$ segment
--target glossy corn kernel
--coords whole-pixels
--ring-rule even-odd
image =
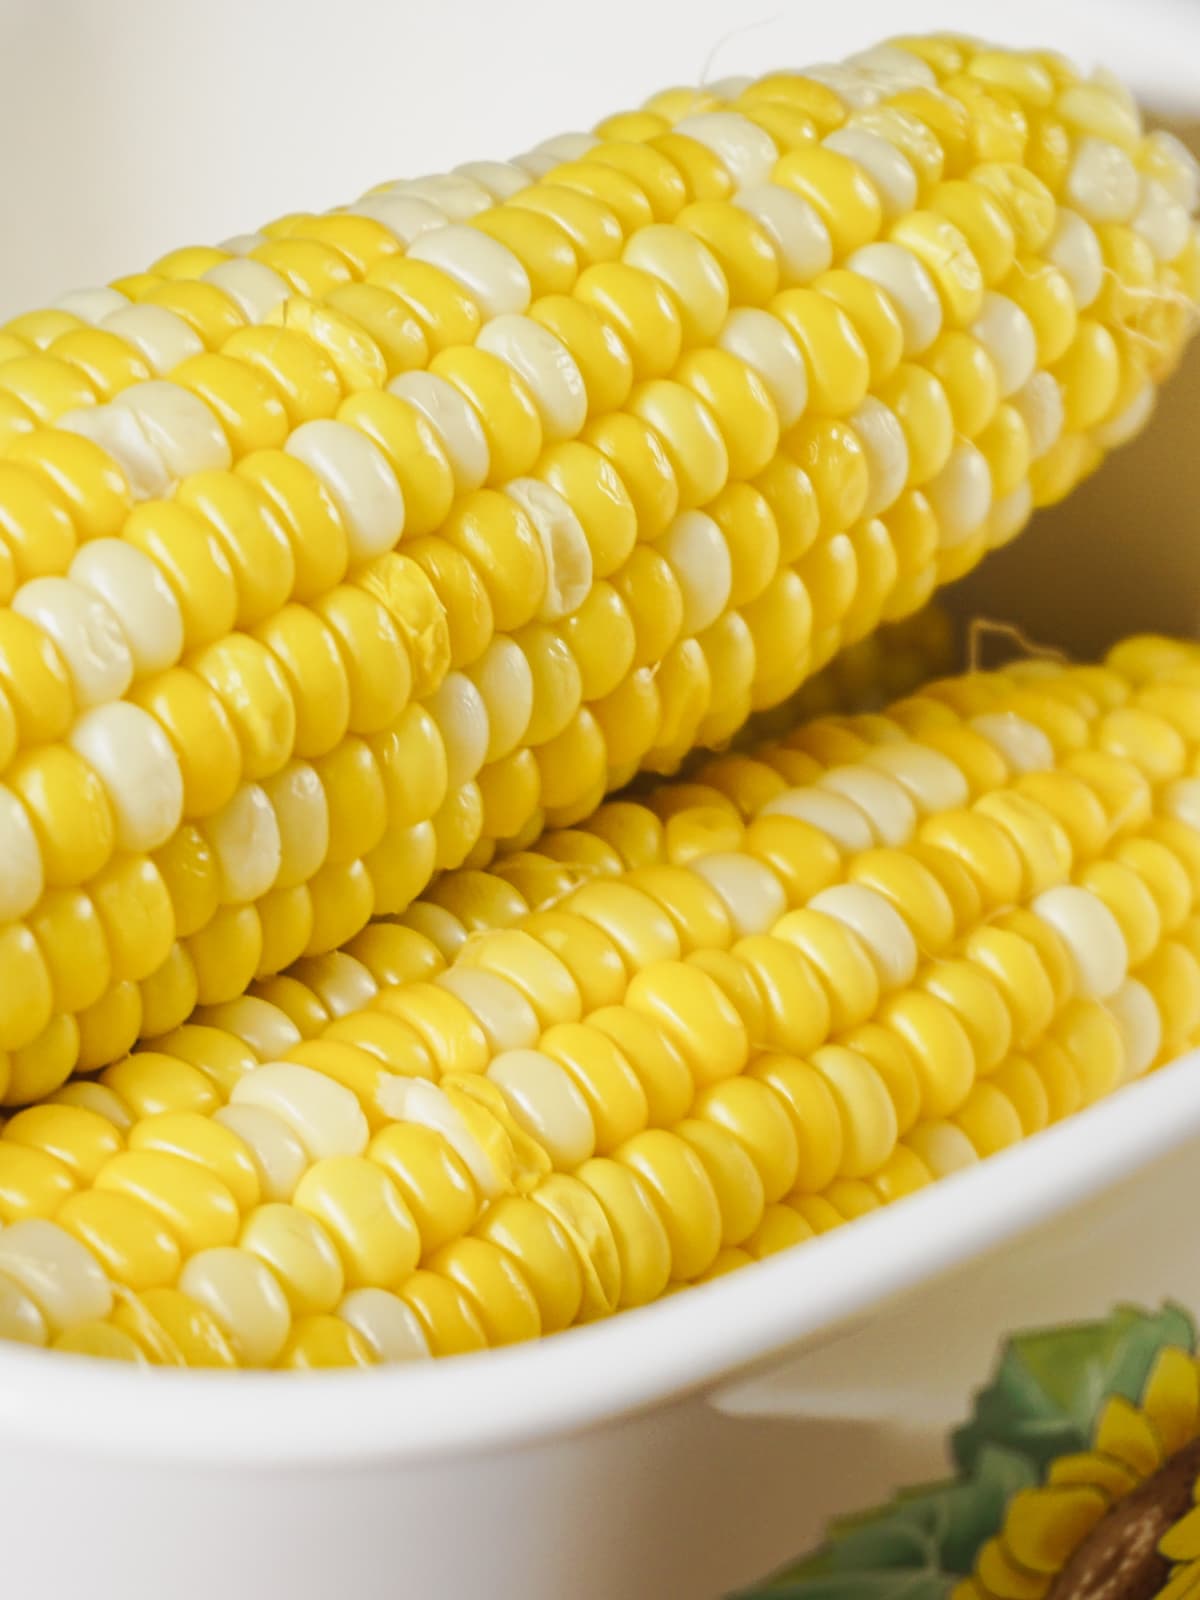
[[[503,1345],[632,1308],[843,1225],[1077,1112],[1200,1039],[1200,807],[1190,772],[1200,751],[1196,646],[1140,638],[1115,647],[1103,669],[1018,662],[1001,672],[931,680],[886,709],[830,714],[698,765],[691,778],[618,801],[491,864],[448,872],[407,909],[231,1001],[201,1008],[162,1039],[11,1118],[0,1135],[0,1300],[11,1337],[157,1363],[303,1367],[415,1359]],[[31,1082],[51,1052],[51,1032],[7,1058]]]

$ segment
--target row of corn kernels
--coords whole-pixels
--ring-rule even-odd
[[[1100,669],[1026,666],[934,684],[886,714],[822,720],[753,755],[729,755],[642,803],[620,802],[485,871],[450,873],[399,922],[376,923],[343,954],[321,958],[145,1050],[11,1119],[0,1142],[0,1282],[9,1334],[141,1359],[301,1366],[447,1353],[527,1337],[638,1304],[859,1215],[1074,1110],[1179,1050],[1200,1028],[1200,847],[1194,767],[1200,735],[1200,660],[1194,647],[1134,640]]]
[[[115,380],[67,428],[34,428],[13,435],[7,517],[15,546],[13,609],[3,614],[13,749],[31,743],[8,770],[4,956],[17,974],[0,1039],[17,1057],[10,1100],[45,1091],[78,1061],[87,1067],[252,979],[340,943],[371,915],[406,903],[438,869],[586,811],[639,766],[671,767],[693,742],[718,742],[846,641],[966,567],[1090,462],[1092,424],[1144,406],[1181,331],[1168,319],[1158,343],[1140,330],[1147,307],[1173,307],[1189,169],[1173,146],[1141,129],[1115,90],[1069,82],[1045,63],[1012,59],[1027,103],[1049,73],[1061,104],[1060,139],[1030,142],[993,58],[936,86],[957,47],[874,64],[860,82],[781,75],[742,89],[734,111],[695,108],[676,133],[602,142],[492,209],[409,238],[388,232],[382,212],[428,204],[429,191],[374,199],[374,214],[287,219],[256,245],[257,260],[190,251],[127,285],[144,303],[74,302],[116,324],[164,328],[188,308],[207,351],[182,354],[165,333],[156,368],[172,383]],[[64,310],[19,321],[8,337],[49,344],[0,366],[0,387],[41,421],[62,421]],[[1111,190],[1142,172],[1126,224],[1101,218],[1119,202],[1096,183],[1096,128],[1112,136]],[[410,330],[415,280],[427,311],[424,330],[388,342],[378,317]],[[565,220],[588,215],[595,260]],[[1037,485],[1037,453],[1060,463]],[[1043,147],[1067,152],[1056,178]]]

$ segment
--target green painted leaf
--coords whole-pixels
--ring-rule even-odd
[[[1158,1352],[1169,1344],[1191,1349],[1195,1342],[1195,1327],[1185,1312],[1170,1304],[1157,1313],[1123,1306],[1105,1321],[1015,1336],[1006,1346],[991,1384],[978,1395],[972,1419],[953,1435],[954,1456],[962,1472],[972,1473],[981,1452],[990,1442],[1029,1458],[1041,1474],[1055,1456],[1088,1447],[1099,1411],[1106,1398],[1120,1394],[1133,1401],[1139,1397]]]
[[[893,1571],[820,1574],[809,1577],[797,1576],[775,1580],[768,1584],[745,1592],[739,1600],[949,1600],[955,1579],[925,1572],[898,1569]]]

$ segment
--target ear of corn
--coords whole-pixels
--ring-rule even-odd
[[[602,806],[595,815],[491,866],[448,873],[400,917],[372,923],[342,951],[315,957],[7,1121],[0,1143],[0,1329],[10,1338],[152,1363],[310,1367],[451,1354],[545,1334],[648,1302],[839,1226],[1057,1121],[1175,1055],[1200,1034],[1200,647],[1143,638],[1118,646],[1100,668],[1034,663],[934,682],[882,713],[824,717],[754,749],[713,758],[687,781]]]
[[[288,216],[218,248],[187,247],[112,286],[75,293],[0,330],[0,1100],[18,1105],[219,1003],[405,908],[434,876],[580,819],[640,769],[669,773],[692,748],[724,745],[751,713],[783,702],[841,647],[910,612],[1067,489],[1143,422],[1181,347],[1198,283],[1195,164],[1109,84],[1079,81],[1059,59],[917,40],[828,68],[670,93],[509,163],[474,163],[449,176],[386,185],[342,211]]]

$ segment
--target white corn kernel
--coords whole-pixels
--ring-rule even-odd
[[[885,773],[899,783],[913,802],[920,815],[927,816],[968,805],[970,795],[969,787],[960,769],[947,757],[936,751],[906,740],[873,747],[861,756],[862,762]]]
[[[1009,402],[1017,411],[1025,424],[1029,439],[1031,460],[1041,459],[1060,438],[1065,424],[1065,410],[1060,386],[1052,374],[1045,371],[1037,371],[1010,398]]]
[[[200,338],[182,318],[165,308],[144,303],[126,305],[105,316],[99,326],[121,338],[136,349],[157,376],[163,376],[189,358],[203,353],[204,345]]]
[[[44,888],[44,869],[37,837],[25,807],[11,789],[0,782],[0,924],[20,918],[39,902]]]
[[[108,286],[97,286],[76,290],[68,293],[55,302],[55,308],[74,316],[91,325],[96,325],[106,317],[131,305],[127,296]]]
[[[1078,994],[1085,999],[1105,1000],[1116,994],[1128,977],[1128,951],[1119,925],[1109,908],[1090,890],[1064,883],[1045,891],[1032,901],[1031,910],[1058,934],[1070,954]]]
[[[323,483],[337,508],[347,534],[352,563],[363,562],[393,549],[404,529],[404,501],[395,474],[383,453],[363,433],[337,420],[319,419],[303,423],[292,432],[283,448],[311,468]]]
[[[108,1121],[123,1134],[129,1134],[134,1124],[134,1118],[123,1100],[110,1087],[88,1078],[76,1078],[51,1098],[49,1103],[58,1103],[76,1105],[93,1112]]]
[[[954,1122],[930,1120],[920,1123],[909,1131],[902,1143],[923,1160],[935,1178],[942,1178],[978,1164],[980,1158],[975,1148],[962,1130]]]
[[[475,344],[501,359],[516,372],[531,391],[548,442],[572,438],[581,431],[587,416],[588,397],[581,373],[569,351],[552,332],[526,315],[500,315],[483,325]]]
[[[501,1089],[517,1122],[545,1149],[555,1167],[568,1172],[589,1158],[595,1150],[595,1126],[586,1102],[567,1072],[554,1059],[535,1049],[515,1049],[497,1054],[487,1069],[487,1077]]]
[[[109,405],[73,409],[63,414],[55,421],[58,428],[88,439],[105,452],[119,468],[135,501],[166,498],[173,492],[175,482],[162,457],[149,440],[139,418],[129,410]]]
[[[11,609],[35,624],[52,639],[70,674],[76,702],[82,707],[98,705],[118,699],[132,683],[134,664],[129,645],[118,617],[104,600],[68,577],[42,577],[20,586],[12,600]]]
[[[762,808],[760,815],[783,815],[796,817],[822,832],[842,851],[848,854],[867,850],[873,847],[876,840],[866,816],[856,805],[841,795],[808,787],[798,787],[780,792]]]
[[[512,639],[505,636],[496,636],[479,659],[465,670],[481,695],[487,712],[488,738],[486,761],[490,763],[500,759],[518,748],[528,726],[533,707],[534,691],[532,672],[526,656]]]
[[[907,485],[910,461],[906,437],[895,412],[874,396],[868,395],[848,420],[863,447],[869,476],[868,496],[860,515],[864,519],[874,518],[893,505]]]
[[[885,990],[904,988],[912,982],[918,969],[919,953],[915,939],[908,925],[890,903],[878,892],[866,885],[854,883],[835,884],[820,892],[808,902],[809,908],[834,918],[854,933],[865,946]]]
[[[488,712],[483,697],[471,679],[462,672],[449,672],[426,702],[426,707],[438,725],[445,746],[449,789],[454,790],[475,777],[486,760],[489,740]]]
[[[479,419],[459,390],[435,374],[417,370],[399,375],[388,384],[388,390],[416,407],[432,427],[450,462],[458,494],[464,494],[485,483],[490,467],[489,448]]]
[[[338,1305],[336,1314],[359,1334],[379,1362],[387,1364],[430,1358],[431,1354],[426,1337],[416,1316],[410,1307],[395,1294],[377,1287],[365,1287],[350,1291]]]
[[[1104,450],[1112,450],[1128,442],[1142,431],[1156,407],[1158,396],[1157,386],[1150,380],[1146,380],[1136,393],[1132,401],[1118,414],[1091,430],[1091,436]]]
[[[856,109],[869,107],[879,102],[884,96],[884,89],[866,73],[858,71],[841,63],[822,63],[805,69],[805,76],[831,89],[847,108]]]
[[[327,794],[316,771],[306,762],[293,761],[281,771],[264,780],[262,786],[276,818],[280,844],[280,866],[276,880],[276,887],[289,888],[307,882],[324,864],[328,852],[330,819]]]
[[[863,764],[853,763],[833,768],[815,781],[817,787],[840,796],[854,804],[865,815],[877,843],[898,848],[911,838],[917,824],[916,810],[904,787],[886,773]]]
[[[682,636],[692,636],[702,631],[721,616],[727,607],[733,580],[732,561],[722,532],[714,520],[702,511],[690,510],[677,516],[656,544],[656,548],[667,561],[678,582],[683,602]]]
[[[237,1000],[199,1009],[194,1015],[198,1025],[216,1028],[232,1034],[248,1046],[261,1061],[281,1058],[302,1041],[302,1034],[285,1012],[275,1005],[251,995],[245,995]]]
[[[378,994],[378,984],[366,966],[344,951],[332,951],[301,961],[293,971],[300,980],[313,990],[332,1016],[340,1017],[361,1009]]]
[[[705,879],[723,902],[738,937],[766,933],[787,911],[786,895],[777,877],[763,864],[751,857],[730,852],[716,852],[689,860],[687,868]]]
[[[424,233],[445,225],[448,219],[446,213],[428,201],[409,194],[378,192],[365,196],[346,209],[352,214],[365,216],[387,228],[406,248]]]
[[[512,158],[511,164],[527,174],[530,179],[543,178],[560,165],[585,158],[600,142],[593,133],[569,132],[543,141],[529,151]]]
[[[1154,179],[1142,177],[1141,182],[1141,194],[1138,209],[1132,220],[1131,226],[1148,244],[1159,262],[1171,262],[1186,247],[1190,232],[1190,218],[1184,207],[1177,202],[1163,184]]]
[[[931,346],[941,331],[943,320],[941,300],[929,272],[909,249],[891,242],[877,240],[853,252],[846,260],[846,267],[873,282],[887,294],[893,303],[902,324],[906,357],[919,354]]]
[[[1200,163],[1187,146],[1175,135],[1164,130],[1155,130],[1146,137],[1143,147],[1143,164],[1168,190],[1176,201],[1189,213],[1194,213],[1200,204]]]
[[[544,139],[529,153],[550,158],[557,164],[577,161],[582,159],[601,142],[591,132],[567,132]]]
[[[434,982],[460,999],[476,1019],[487,1037],[490,1048],[495,1052],[531,1048],[536,1042],[541,1032],[536,1013],[530,1004],[515,986],[505,979],[483,968],[454,966],[435,976]]]
[[[1043,730],[1028,720],[1010,712],[993,712],[976,716],[969,721],[969,727],[989,741],[1015,773],[1022,773],[1051,770],[1055,764],[1054,748]]]
[[[293,1062],[267,1062],[242,1077],[233,1089],[229,1105],[253,1107],[275,1114],[294,1133],[313,1161],[340,1155],[361,1155],[370,1137],[366,1117],[352,1092],[323,1074]]]
[[[781,275],[781,287],[786,288],[805,283],[829,268],[833,259],[832,242],[826,225],[814,207],[799,194],[764,179],[760,182],[744,187],[732,197],[733,203],[756,220],[772,242],[778,255]]]
[[[232,1247],[219,1247],[199,1251],[188,1259],[179,1278],[178,1288],[208,1312],[228,1338],[243,1365],[251,1367],[269,1367],[282,1350],[291,1327],[291,1313],[286,1296],[271,1270],[249,1251]]]
[[[918,198],[918,182],[912,165],[896,146],[878,134],[863,128],[850,126],[835,130],[822,141],[825,146],[851,159],[865,171],[880,196],[885,218],[892,219],[903,216],[915,209]]]
[[[88,542],[77,551],[69,570],[70,578],[107,604],[118,619],[132,658],[135,675],[146,676],[167,669],[178,661],[184,646],[184,626],[179,603],[158,566],[142,551],[121,539],[105,538]]]
[[[505,485],[505,491],[524,511],[541,543],[546,565],[546,586],[537,619],[544,622],[559,621],[577,611],[591,592],[593,581],[592,553],[582,526],[572,507],[551,485],[535,478],[517,478]]]
[[[1026,313],[1009,298],[994,291],[986,291],[981,312],[969,331],[984,346],[996,369],[1000,399],[1006,398],[1027,383],[1037,368],[1037,347],[1035,331]]]
[[[118,847],[128,851],[151,851],[166,843],[178,827],[183,814],[184,794],[182,773],[174,749],[159,724],[149,714],[130,702],[117,701],[91,709],[79,718],[68,735],[69,744],[100,778],[113,807]]]
[[[420,934],[435,946],[445,961],[451,961],[467,939],[467,930],[462,921],[445,908],[423,900],[418,900],[412,904],[399,920],[405,926]]]
[[[940,547],[952,548],[968,539],[982,527],[986,520],[992,503],[992,481],[986,459],[974,445],[964,441],[956,446],[943,467],[923,488],[938,522]]]
[[[1138,979],[1128,978],[1105,1002],[1105,1007],[1118,1027],[1124,1048],[1125,1066],[1122,1082],[1129,1082],[1143,1075],[1157,1059],[1162,1045],[1162,1020],[1157,1006],[1149,990]]]
[[[91,1253],[67,1231],[49,1220],[30,1218],[16,1222],[0,1232],[0,1274],[14,1281],[38,1307],[53,1338],[78,1323],[108,1318],[114,1304],[110,1283]]]
[[[43,1348],[49,1341],[49,1333],[44,1316],[35,1301],[11,1278],[0,1271],[0,1340]]]
[[[715,154],[733,181],[735,189],[742,189],[768,181],[778,159],[778,150],[767,133],[736,112],[714,111],[687,117],[676,124],[675,132],[703,144]]]
[[[718,80],[705,83],[705,90],[719,100],[726,101],[737,99],[754,81],[750,75],[738,74],[724,77]]]
[[[1107,140],[1087,136],[1078,142],[1065,185],[1065,193],[1071,203],[1092,223],[1126,222],[1133,216],[1138,204],[1140,184],[1137,170],[1127,154],[1117,145]]]
[[[267,893],[275,884],[281,863],[282,851],[280,828],[267,794],[259,784],[242,784],[221,810],[203,820],[201,830],[212,850],[218,867],[221,901],[226,904],[251,904]]]
[[[259,1106],[235,1103],[219,1108],[214,1114],[214,1120],[237,1136],[247,1147],[257,1171],[263,1200],[267,1202],[288,1202],[310,1162],[309,1154],[289,1124],[272,1110]]]
[[[1161,796],[1161,808],[1167,815],[1183,823],[1190,829],[1200,831],[1200,777],[1185,777],[1175,780],[1166,786]]]
[[[443,228],[421,234],[408,249],[409,257],[435,266],[457,282],[478,305],[486,317],[524,313],[531,302],[531,289],[527,273],[517,256],[504,245],[479,230],[453,223]]]
[[[739,359],[761,379],[777,412],[781,430],[786,430],[804,414],[808,398],[807,368],[798,344],[783,323],[768,312],[756,308],[738,307],[730,312],[716,340],[718,346]]]
[[[154,449],[161,457],[168,472],[177,480],[205,470],[228,471],[232,466],[232,456],[228,441],[215,416],[199,397],[180,385],[160,380],[131,385],[117,395],[112,404],[133,412]]]
[[[1080,214],[1067,207],[1059,207],[1054,230],[1044,249],[1045,258],[1066,276],[1077,310],[1084,310],[1094,302],[1103,286],[1104,264],[1100,245],[1093,228]]]
[[[897,84],[906,87],[935,87],[938,81],[932,68],[916,54],[897,45],[881,44],[849,56],[845,65],[896,80]]]
[[[513,163],[499,161],[481,160],[461,164],[453,169],[454,174],[465,178],[486,190],[494,201],[501,202],[529,186],[529,175]]]
[[[470,1131],[443,1091],[425,1080],[397,1075],[386,1084],[380,1095],[381,1103],[387,1115],[394,1121],[415,1123],[429,1128],[442,1136],[467,1167],[484,1199],[494,1199],[502,1192],[504,1185],[493,1161]]]
[[[263,263],[253,260],[242,258],[220,263],[202,274],[203,280],[213,284],[231,299],[249,323],[257,325],[266,321],[292,295],[289,285],[282,276]],[[250,248],[256,248],[266,240],[252,235],[255,241]]]
[[[386,192],[427,202],[441,212],[455,224],[466,222],[471,217],[491,207],[492,199],[488,191],[479,184],[460,174],[436,174],[414,179],[401,180],[390,186]]]
[[[217,247],[233,257],[242,258],[250,255],[252,251],[269,242],[268,236],[260,231],[253,231],[234,235],[220,242]]]

